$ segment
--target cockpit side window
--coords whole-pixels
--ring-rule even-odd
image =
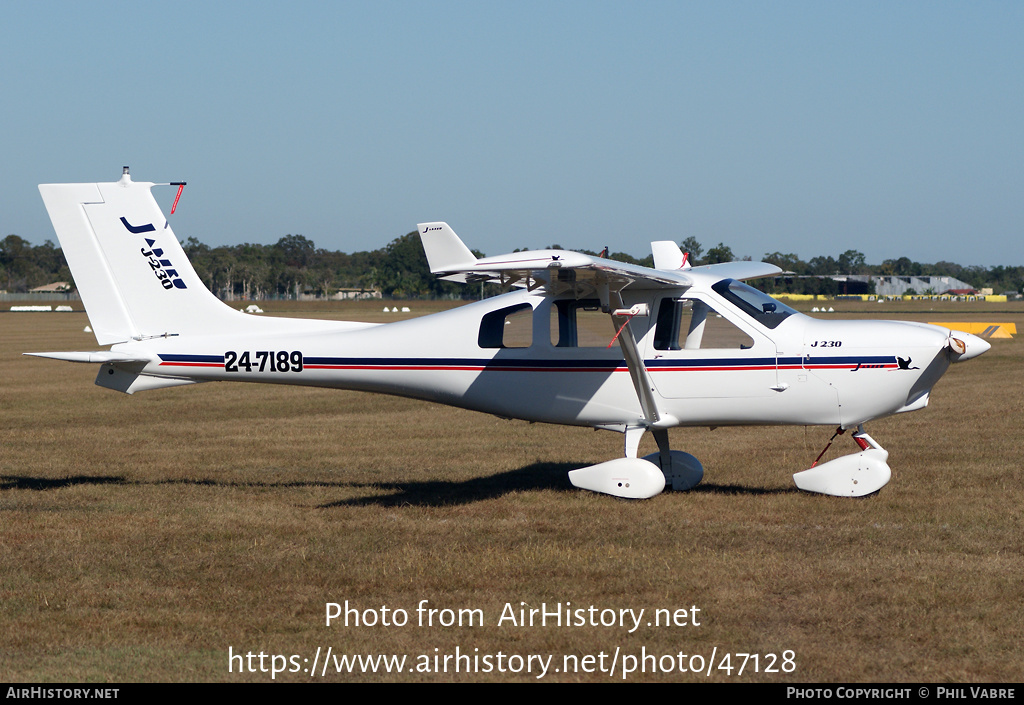
[[[529,348],[532,343],[532,306],[527,303],[523,303],[490,312],[482,316],[480,330],[478,336],[478,345],[482,348]]]
[[[746,314],[752,317],[767,328],[774,329],[784,320],[796,311],[762,292],[734,279],[726,279],[713,284],[712,289],[735,305]]]
[[[680,335],[684,301],[671,298],[663,298],[659,304],[657,315],[654,342],[655,349],[662,350],[681,350]]]
[[[655,350],[667,350],[748,349],[754,346],[754,341],[747,333],[719,314],[700,298],[678,298],[665,297],[659,302],[653,344]]]

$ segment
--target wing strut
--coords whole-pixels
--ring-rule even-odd
[[[625,335],[616,334],[623,354],[644,416],[643,420],[646,426],[651,427],[657,426],[663,417],[658,408],[653,392],[653,386],[631,331],[627,330]],[[614,309],[611,313],[613,326],[617,317],[626,318],[619,333],[628,328],[633,314],[624,312],[620,317]],[[621,295],[617,292],[613,292],[619,303],[619,311],[623,309]]]

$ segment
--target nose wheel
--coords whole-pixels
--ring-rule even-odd
[[[809,469],[792,475],[797,488],[805,491],[844,497],[861,497],[877,492],[891,480],[891,468],[887,465],[888,453],[865,431],[862,423],[851,436],[860,448],[860,452],[840,457],[819,465],[818,462],[831,445],[835,438],[846,430],[840,426],[828,444]]]

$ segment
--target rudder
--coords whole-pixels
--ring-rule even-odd
[[[132,181],[126,169],[118,182],[87,184],[41,184],[39,189],[87,312],[98,343],[102,345],[165,335],[225,332],[240,326],[247,317],[225,305],[207,290],[192,267],[151,192],[153,183]]]

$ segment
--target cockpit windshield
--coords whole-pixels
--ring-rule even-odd
[[[774,329],[784,320],[796,311],[762,292],[742,282],[732,279],[726,279],[713,284],[712,289],[752,317],[767,328]]]

